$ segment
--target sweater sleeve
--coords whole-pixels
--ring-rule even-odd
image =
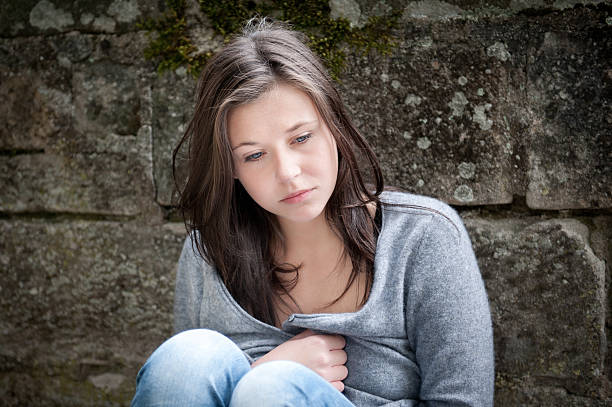
[[[420,402],[427,406],[493,406],[494,372],[493,341],[489,306],[484,286],[468,235],[459,217],[453,222],[435,215],[426,228],[407,274],[406,322],[408,338],[413,347],[421,373]]]
[[[174,334],[187,330],[199,328],[200,307],[203,293],[203,273],[204,261],[192,244],[190,236],[188,236],[185,241],[177,268],[174,299]]]

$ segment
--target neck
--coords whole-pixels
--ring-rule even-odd
[[[277,259],[281,262],[287,262],[295,265],[312,263],[319,259],[330,259],[331,256],[337,260],[341,258],[343,251],[343,243],[339,236],[333,231],[323,213],[312,221],[305,223],[286,222],[279,218],[279,222],[283,238],[282,246],[278,252]]]

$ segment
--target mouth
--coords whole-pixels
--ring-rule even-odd
[[[282,202],[287,203],[296,203],[301,201],[307,197],[315,188],[311,188],[309,189],[305,189],[294,192],[288,195],[284,198],[280,201]]]

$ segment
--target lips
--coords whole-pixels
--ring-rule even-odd
[[[287,203],[295,203],[300,202],[308,197],[308,195],[315,189],[313,188],[309,189],[305,189],[294,192],[288,195],[284,198],[280,201],[282,202]]]

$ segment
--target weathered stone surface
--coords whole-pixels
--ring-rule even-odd
[[[512,80],[506,92],[501,94],[504,101],[504,118],[512,135],[513,169],[521,173],[519,182],[514,183],[515,195],[526,196],[528,207],[548,209],[589,208],[610,207],[612,196],[608,187],[612,181],[612,169],[607,164],[612,156],[612,141],[608,136],[611,120],[607,107],[611,81],[604,50],[610,47],[607,33],[612,29],[604,20],[607,14],[604,9],[577,8],[563,13],[549,13],[544,16],[513,18],[512,23],[490,24],[485,21],[474,24],[470,34],[482,42],[496,39],[495,44],[487,49],[489,55],[512,63]]]
[[[612,121],[609,105],[612,94],[612,72],[610,68],[609,51],[612,47],[612,28],[604,22],[592,23],[552,17],[533,30],[538,32],[538,42],[531,45],[527,70],[527,112],[530,117],[529,180],[526,196],[528,205],[533,208],[550,209],[612,207],[612,139],[611,135]],[[565,23],[567,28],[559,32],[561,22]]]
[[[343,78],[342,90],[347,104],[358,126],[374,146],[381,160],[388,182],[418,193],[433,195],[455,205],[471,205],[511,203],[514,195],[525,196],[531,208],[559,209],[611,207],[612,168],[608,163],[612,158],[612,140],[608,135],[611,123],[608,106],[612,81],[604,52],[609,48],[610,23],[605,22],[605,9],[578,8],[564,13],[550,13],[545,16],[517,16],[510,20],[481,19],[467,23],[463,20],[408,19],[402,30],[403,41],[389,58],[374,55],[353,57]]]
[[[351,26],[361,27],[365,24],[365,20],[361,18],[361,11],[360,6],[358,2],[354,0],[329,0],[330,13],[330,17],[333,19],[343,18],[349,21]]]
[[[511,71],[520,76],[520,72],[509,63],[487,54],[487,47],[495,44],[494,40],[482,43],[473,41],[470,36],[471,27],[464,24],[419,24],[406,25],[403,32],[404,40],[389,58],[372,55],[354,58],[342,80],[342,91],[347,106],[357,125],[373,146],[379,157],[388,184],[399,186],[417,193],[432,195],[454,204],[467,205],[508,203],[512,201],[515,179],[512,135],[506,119],[508,95],[512,79]]]
[[[167,73],[156,79],[152,86],[153,132],[153,142],[154,174],[156,186],[156,201],[160,204],[166,206],[177,203],[173,198],[175,187],[172,172],[172,153],[182,136],[193,114],[194,102],[194,96],[196,81],[182,69],[177,73]]]
[[[605,261],[606,265],[606,288],[607,298],[606,327],[607,349],[605,364],[605,375],[608,381],[607,385],[609,396],[612,399],[612,297],[611,293],[612,281],[612,217],[608,216],[599,216],[592,220],[593,224],[591,238],[591,246],[594,252],[597,256]]]
[[[124,405],[132,394],[137,370],[151,351],[171,334],[171,309],[175,267],[185,235],[180,227],[152,227],[134,223],[71,221],[62,222],[1,220],[0,227],[0,272],[2,279],[0,286],[0,384],[0,395],[4,405]]]
[[[155,209],[152,205],[154,193],[150,165],[136,161],[129,154],[119,153],[114,154],[78,153],[71,155],[41,154],[26,154],[14,156],[0,156],[0,166],[4,169],[0,174],[0,211],[11,212],[51,212],[90,213],[135,216],[144,213],[155,213]]]
[[[72,97],[71,90],[65,86],[53,87],[45,83],[41,75],[35,72],[22,71],[16,74],[0,71],[0,98],[5,102],[0,105],[0,131],[0,149],[5,150],[17,149],[22,150],[35,150],[44,149],[47,145],[51,144],[60,131],[70,126],[72,110]]]
[[[557,406],[580,407],[605,407],[610,405],[610,399],[596,399],[578,396],[570,393],[564,389],[557,387],[544,386],[540,385],[534,380],[528,378],[524,380],[514,380],[510,381],[498,380],[498,385],[496,389],[495,401],[495,405],[500,406]]]
[[[589,245],[589,230],[584,224],[572,219],[541,221],[535,219],[497,220],[465,219],[486,285],[493,317],[496,357],[497,387],[508,391],[512,390],[513,380],[533,380],[535,386],[549,386],[564,389],[570,394],[583,397],[600,397],[605,347],[605,277],[604,262],[594,255]]]
[[[54,34],[76,30],[90,32],[102,32],[111,33],[131,31],[136,30],[136,23],[146,18],[160,17],[164,3],[160,2],[144,0],[104,0],[100,1],[84,0],[77,1],[67,0],[26,0],[24,1],[11,1],[3,2],[0,6],[0,37],[24,36],[42,34]]]
[[[420,19],[424,18],[431,19],[446,19],[458,17],[465,12],[462,8],[457,5],[453,4],[453,1],[447,2],[435,0],[429,1],[419,1],[409,2],[403,10],[403,19]],[[462,4],[460,5],[464,6],[466,5]]]
[[[56,136],[70,126],[72,109],[71,72],[57,63],[57,53],[45,39],[17,39],[15,40],[0,40],[0,97],[4,102],[0,107],[0,150],[38,150],[54,143]]]
[[[150,87],[147,74],[96,55],[96,40],[90,36],[71,35],[55,37],[48,41],[43,39],[21,39],[10,43],[4,41],[0,49],[6,52],[0,60],[0,94],[7,102],[0,110],[7,119],[0,122],[0,150],[10,153],[0,155],[4,171],[0,176],[0,183],[3,193],[0,197],[0,210],[11,212],[31,212],[42,211],[123,215],[153,215],[160,218],[159,208],[154,204],[155,194],[153,178]],[[32,58],[28,52],[12,54],[30,47],[41,50],[39,58]],[[129,34],[117,37],[135,37]]]
[[[137,71],[112,63],[100,62],[95,64],[85,66],[74,73],[73,85],[75,94],[75,129],[81,133],[107,134],[112,133],[119,135],[135,135],[141,125],[141,98],[139,94],[140,85]]]

